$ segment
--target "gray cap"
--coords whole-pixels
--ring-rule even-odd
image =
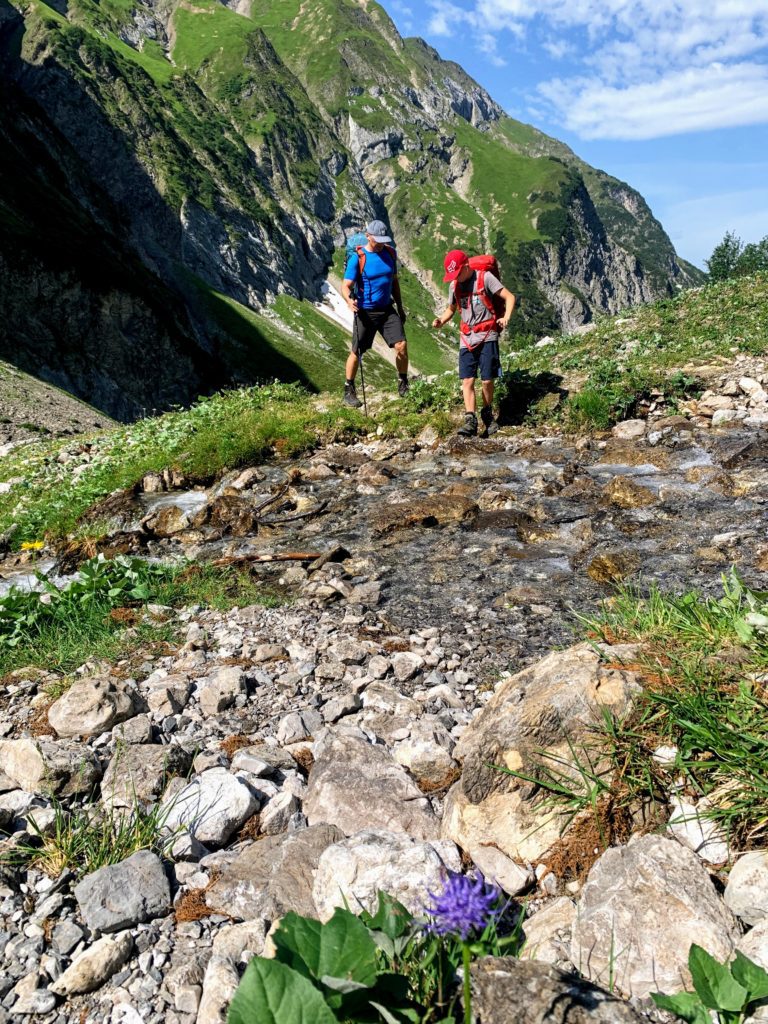
[[[387,233],[387,228],[384,222],[377,220],[373,220],[367,225],[365,230],[368,235],[372,236],[375,242],[380,243],[392,243],[392,239]]]

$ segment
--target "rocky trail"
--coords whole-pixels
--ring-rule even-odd
[[[54,701],[47,671],[20,671],[0,681],[0,824],[8,837],[0,842],[0,1021],[206,1024],[221,1023],[248,956],[263,952],[272,924],[289,910],[326,919],[343,903],[373,907],[377,890],[388,891],[417,913],[445,870],[474,866],[527,906],[523,961],[482,962],[472,971],[480,1021],[551,1021],[546,1005],[569,990],[576,1021],[648,1020],[650,991],[676,991],[688,981],[686,959],[693,940],[723,960],[737,947],[768,966],[768,854],[754,852],[736,862],[725,889],[718,870],[738,852],[695,820],[618,838],[581,880],[557,870],[564,821],[526,784],[493,766],[526,772],[540,749],[562,752],[592,728],[601,706],[621,713],[642,685],[633,649],[581,643],[577,616],[593,614],[619,580],[713,593],[732,564],[754,589],[768,589],[768,374],[756,359],[712,380],[710,390],[678,416],[659,411],[594,438],[502,434],[491,440],[441,442],[427,430],[414,441],[377,439],[320,449],[307,459],[252,467],[203,488],[165,474],[145,478],[140,492],[115,496],[97,517],[108,526],[98,548],[156,558],[251,564],[280,605],[229,610],[148,608],[148,614],[181,627],[181,643],[116,665],[87,663]],[[136,805],[158,809],[169,838],[162,857],[147,849],[83,877],[19,867],[9,855],[35,832],[55,831],[62,806],[93,814],[126,812]],[[2,567],[5,587],[32,582],[23,557],[9,556]],[[585,979],[579,992],[549,965],[579,971]],[[50,568],[63,579],[74,570],[72,549]],[[88,461],[88,449],[71,445],[72,467]]]

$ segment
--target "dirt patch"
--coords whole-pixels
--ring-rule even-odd
[[[51,726],[48,720],[48,712],[55,700],[51,700],[36,709],[34,715],[28,725],[29,732],[34,737],[56,737],[56,732]]]
[[[448,789],[461,775],[461,770],[458,766],[445,773],[445,775],[439,779],[433,780],[417,780],[417,784],[422,793],[427,794],[433,794]]]

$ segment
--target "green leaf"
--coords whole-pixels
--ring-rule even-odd
[[[407,1022],[413,1022],[413,1024],[419,1024],[422,1018],[420,1012],[414,1009],[405,1009],[393,1011],[376,1002],[371,1001],[369,1005],[377,1011],[380,1015],[385,1024],[407,1024]]]
[[[369,987],[375,984],[377,975],[376,960],[376,947],[364,924],[353,913],[338,907],[331,919],[325,924],[290,912],[284,916],[274,938],[278,959],[310,977],[318,980],[324,975],[352,980]]]
[[[730,969],[733,976],[748,992],[747,1001],[749,1002],[768,998],[768,972],[762,967],[747,957],[742,952],[737,951],[735,958],[730,965]]]
[[[695,990],[704,1005],[710,1009],[735,1011],[743,1008],[747,1000],[747,990],[734,978],[726,965],[721,964],[700,946],[692,944],[689,954],[689,965]]]
[[[734,629],[739,639],[744,643],[749,643],[753,639],[754,631],[750,625],[743,619],[739,618],[734,621]]]
[[[227,1024],[307,1024],[338,1024],[338,1020],[326,1004],[321,993],[305,977],[278,961],[255,957],[250,962],[230,1005]]]
[[[378,908],[375,916],[371,916],[367,911],[363,911],[360,916],[361,920],[372,930],[382,932],[391,940],[401,937],[408,931],[413,921],[413,916],[407,908],[395,898],[383,891],[378,892]]]
[[[651,997],[658,1008],[671,1011],[688,1024],[711,1024],[711,1018],[698,996],[694,993],[682,992],[673,996],[669,996],[659,993],[651,993]]]

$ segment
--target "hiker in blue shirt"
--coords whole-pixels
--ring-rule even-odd
[[[375,219],[366,226],[367,245],[360,246],[348,258],[342,284],[342,295],[354,316],[351,350],[346,363],[345,404],[355,408],[362,404],[357,396],[354,381],[361,356],[372,347],[376,332],[380,333],[390,349],[394,349],[396,365],[399,377],[398,392],[401,397],[407,393],[409,386],[407,373],[408,367],[407,342],[403,325],[406,319],[397,276],[397,257],[385,224]]]

